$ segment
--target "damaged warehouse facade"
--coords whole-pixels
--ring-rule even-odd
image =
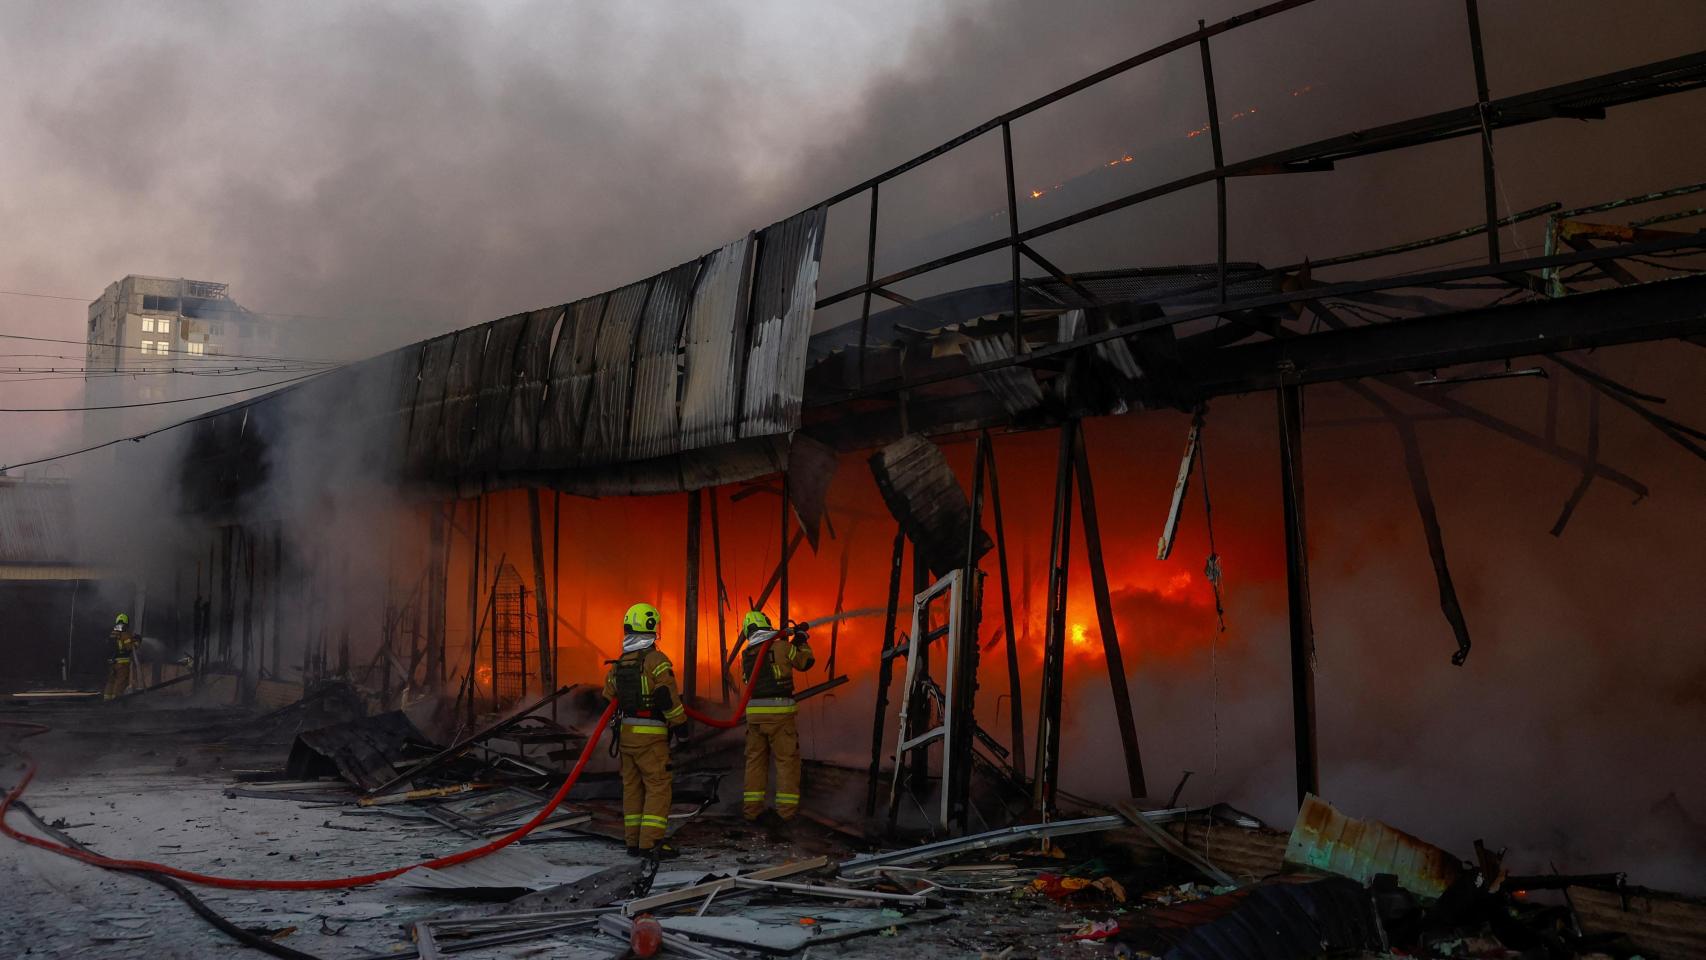
[[[941,905],[1027,888],[1068,903],[1100,903],[1106,919],[1073,933],[1163,955],[1222,955],[1241,910],[1289,919],[1301,957],[1323,948],[1381,950],[1486,925],[1511,948],[1599,949],[1622,909],[1595,909],[1596,898],[1699,908],[1611,878],[1514,877],[1484,849],[1472,865],[1381,825],[1348,820],[1316,798],[1333,780],[1319,759],[1303,445],[1306,393],[1342,382],[1396,431],[1436,581],[1452,662],[1463,666],[1472,648],[1409,405],[1464,419],[1540,452],[1582,477],[1556,522],[1560,532],[1594,480],[1645,496],[1643,482],[1599,460],[1452,396],[1454,378],[1573,377],[1701,457],[1698,432],[1653,410],[1654,399],[1561,353],[1706,335],[1706,286],[1696,274],[1655,280],[1649,262],[1685,264],[1706,245],[1700,234],[1638,221],[1639,206],[1706,187],[1499,214],[1492,145],[1497,131],[1695,91],[1706,82],[1706,55],[1677,58],[1499,99],[1480,102],[1233,162],[1222,157],[1210,48],[1214,37],[1304,4],[1291,0],[1200,29],[1007,113],[877,177],[699,258],[603,294],[463,328],[201,418],[177,432],[178,496],[191,533],[170,569],[155,570],[148,632],[194,660],[170,690],[251,708],[290,727],[289,778],[233,788],[372,810],[415,810],[465,843],[515,830],[540,841],[587,825],[576,805],[609,801],[608,778],[556,789],[578,757],[598,752],[595,693],[620,609],[644,595],[660,604],[686,698],[710,714],[741,699],[730,627],[750,605],[814,624],[827,670],[801,700],[870,688],[870,701],[837,703],[835,740],[806,774],[833,828],[875,843],[932,842],[916,859],[868,852],[820,862],[777,856],[786,869],[637,889],[629,868],[579,874],[501,851],[436,873],[493,861],[487,887],[534,890],[495,914],[420,918],[406,934],[424,957],[438,938],[470,950],[501,947],[494,937],[632,935],[630,916],[658,913],[668,948],[699,957],[764,941],[774,953],[813,946],[773,918],[703,909],[736,892],[859,901],[839,922],[851,937],[941,922]],[[1137,551],[1106,536],[1110,512],[1145,514],[1163,559],[1201,510],[1210,547],[1197,589],[1219,613],[1223,588],[1206,454],[1217,400],[1254,393],[1273,397],[1298,825],[1288,836],[1227,807],[1189,808],[1145,770],[1109,557]],[[1483,141],[1487,220],[1470,228],[1389,248],[1276,267],[1233,259],[1226,224],[1228,180],[1321,174],[1362,157],[1459,138]],[[1105,80],[1173,53],[1201,58],[1213,162],[1208,169],[1022,229],[1010,139],[1014,121]],[[1007,235],[878,275],[884,184],[976,140],[1000,138],[1005,148]],[[1036,249],[1051,234],[1197,186],[1216,190],[1219,248],[1216,263],[1083,272]],[[1053,838],[1125,832],[1182,878],[1137,911],[1097,878],[1049,866]],[[1092,470],[1116,442],[1118,419],[1165,412],[1188,423],[1180,448],[1139,453],[1178,471],[1171,502],[1132,502]],[[817,282],[835,209],[866,207],[864,282],[827,292]],[[1086,752],[1117,772],[1117,794],[1142,801],[1104,814],[1061,789],[1062,758]],[[1094,742],[1067,741],[1069,668],[1105,676],[1111,721]],[[710,735],[681,761],[677,801],[712,805],[732,744]],[[990,254],[1009,262],[1009,280],[913,297],[897,286]],[[1046,590],[1036,618],[1008,535],[1018,524],[1047,526]],[[1488,246],[1476,263],[1423,273],[1382,270],[1386,258],[1478,237]],[[1511,258],[1499,246],[1504,226],[1544,222],[1543,255]],[[939,858],[992,847],[1036,844],[1038,855],[945,868]],[[1565,888],[1574,902],[1542,916],[1519,910],[1526,891]],[[1414,845],[1444,878],[1418,882],[1392,851]],[[1048,496],[1047,521],[1013,507],[1015,487]],[[1339,879],[1256,884],[1285,866]],[[1216,830],[1235,835],[1249,864],[1232,867]],[[645,594],[604,589],[615,566]],[[375,853],[363,870],[415,862]]]

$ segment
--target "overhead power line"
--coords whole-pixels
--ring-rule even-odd
[[[220,360],[239,359],[284,362],[294,362],[333,365],[336,361],[309,358],[230,354],[197,354],[184,350],[170,349],[167,353],[180,355],[184,357],[197,357],[209,360]],[[105,349],[116,349],[141,350],[139,345],[92,343],[87,341],[31,336],[18,334],[0,333],[0,338],[38,342],[60,343],[84,346],[93,346]]]
[[[73,407],[1,408],[0,412],[11,413],[78,412],[148,407],[210,399],[279,386],[300,381],[329,372],[322,370],[292,378],[223,392],[183,398],[116,404]]]

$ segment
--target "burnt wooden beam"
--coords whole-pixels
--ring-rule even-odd
[[[684,593],[682,693],[683,699],[691,701],[697,698],[698,646],[698,624],[701,546],[701,493],[696,489],[687,492],[686,575]]]
[[[1010,706],[1012,767],[1021,782],[1026,768],[1022,683],[1018,660],[1012,592],[997,469],[992,440],[987,440],[983,449],[989,473],[990,492],[1003,606],[1003,614]]]
[[[1095,496],[1086,444],[1080,430],[1075,447],[1075,459],[1081,517],[1092,586],[1109,680],[1121,742],[1130,796],[1134,798],[1146,797],[1147,793],[1130,692],[1117,632],[1106,571]]]
[[[1296,794],[1300,809],[1307,794],[1320,794],[1313,673],[1314,643],[1308,569],[1302,462],[1302,388],[1291,383],[1276,390],[1287,572],[1288,621],[1290,648]]]
[[[888,654],[893,642],[897,619],[901,576],[906,538],[904,530],[897,525],[891,562],[884,626],[880,641],[882,645],[876,690],[870,760],[865,808],[866,816],[875,814],[889,687],[892,681],[893,659]],[[898,777],[901,772],[897,769],[893,774]]]
[[[535,591],[535,610],[537,621],[538,664],[542,688],[553,689],[554,667],[556,652],[551,645],[551,617],[546,582],[546,573],[539,488],[528,487],[528,498],[530,541]],[[523,690],[525,696],[525,669],[523,675]]]

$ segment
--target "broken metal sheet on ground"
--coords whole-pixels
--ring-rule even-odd
[[[1095,817],[1035,824],[1025,824],[984,833],[925,844],[906,849],[858,856],[841,863],[838,868],[844,873],[908,864],[943,856],[1017,843],[1027,840],[1103,831],[1128,827],[1126,818],[1117,814]],[[1141,816],[1153,823],[1165,822],[1185,814],[1183,809],[1145,811]]]
[[[521,850],[503,849],[481,858],[444,868],[418,868],[383,883],[419,889],[446,890],[522,890],[539,891],[566,884],[571,884],[602,872],[603,868],[595,866],[561,866]]]
[[[1463,863],[1448,852],[1380,822],[1349,818],[1313,794],[1306,796],[1284,854],[1284,864],[1316,872],[1336,874],[1367,884],[1377,873],[1397,876],[1399,885],[1420,897],[1436,899],[1463,874]]]
[[[1121,917],[1114,939],[1142,951],[1162,956],[1166,960],[1293,960],[1351,951],[1383,951],[1385,947],[1368,891],[1359,884],[1339,877],[1309,881],[1269,883],[1202,900],[1156,907]]]
[[[334,773],[367,791],[397,777],[395,765],[403,759],[405,746],[410,743],[431,744],[401,711],[390,712],[306,731],[299,734],[292,746],[286,766],[289,775],[298,780]]]
[[[624,904],[623,913],[629,916],[676,904],[701,899],[713,893],[721,893],[736,887],[736,877],[730,876],[710,880],[668,892],[630,900]],[[754,870],[738,876],[751,880],[777,880],[810,872],[828,866],[828,858],[822,856]],[[653,881],[653,888],[658,887],[670,874],[659,874]]]
[[[768,953],[793,953],[808,947],[880,932],[893,927],[946,919],[952,915],[945,912],[921,912],[908,915],[892,910],[867,910],[863,911],[823,911],[808,913],[792,912],[777,918],[775,914],[761,918],[748,910],[737,916],[700,916],[659,918],[659,924],[667,932],[683,934],[699,940]],[[813,922],[802,923],[803,918]]]

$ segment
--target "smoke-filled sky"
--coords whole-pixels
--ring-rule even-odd
[[[71,298],[0,296],[0,332],[81,339],[89,300],[127,272],[228,281],[238,301],[290,325],[298,352],[345,359],[508,313],[595,293],[661,270],[793,212],[1020,102],[1250,3],[981,0],[858,3],[121,3],[0,5],[0,290]],[[1333,795],[1457,843],[1479,828],[1549,850],[1547,833],[1640,816],[1670,790],[1706,817],[1697,752],[1705,715],[1698,592],[1701,467],[1607,405],[1606,457],[1653,485],[1653,501],[1632,509],[1616,489],[1597,483],[1562,541],[1544,533],[1575,480],[1568,469],[1458,423],[1427,428],[1424,438],[1477,651],[1463,671],[1444,665],[1450,648],[1389,431],[1369,427],[1310,432],[1308,465],[1321,656],[1323,775]],[[1178,640],[1210,623],[1197,595],[1180,602],[1142,576],[1122,586],[1121,616],[1148,625],[1127,638],[1156,791],[1192,767],[1204,792],[1282,811],[1289,783],[1270,408],[1256,398],[1222,403],[1212,426],[1228,541],[1234,624],[1211,671],[1204,643]],[[1460,2],[1326,0],[1214,42],[1229,159],[1471,102],[1473,87]],[[1479,148],[1467,139],[1306,176],[1232,183],[1232,257],[1276,262],[1335,254],[1460,228],[1481,218]],[[1199,60],[1188,50],[1014,128],[1025,225],[1208,165]],[[1560,121],[1498,135],[1501,207],[1594,203],[1700,179],[1701,93],[1618,109],[1603,123]],[[1692,0],[1511,0],[1482,5],[1493,95],[1505,95],[1691,51],[1706,34],[1706,6]],[[884,190],[884,242],[918,253],[952,227],[976,240],[1002,228],[999,140],[987,139]],[[1134,416],[1096,428],[1097,450],[1119,451],[1097,480],[1120,569],[1151,544],[1184,425]],[[1072,270],[1213,259],[1211,193],[1196,190],[1039,245]],[[1606,352],[1605,369],[1673,398],[1667,412],[1699,424],[1698,355],[1653,348]],[[65,415],[0,413],[0,462],[18,462],[78,444],[78,423]],[[864,242],[864,206],[831,211],[824,283],[842,283]],[[0,407],[75,404],[81,381],[0,380]],[[1538,428],[1535,382],[1469,388],[1468,395]],[[1084,671],[1073,736],[1105,730],[1105,683]],[[1069,785],[1092,789],[1110,754],[1077,750],[1068,756]],[[1199,571],[1204,544],[1188,522],[1177,565]],[[1053,441],[1035,437],[1006,463],[1023,475]],[[1047,523],[1014,523],[1040,569]],[[1534,250],[1541,228],[1534,221],[1505,233],[1506,248]],[[82,350],[0,340],[0,354]],[[191,404],[149,411],[146,424],[165,424],[193,411]],[[862,533],[880,568],[887,527]],[[1478,242],[1411,265],[1480,255]],[[1580,430],[1580,395],[1566,393],[1567,423]]]

